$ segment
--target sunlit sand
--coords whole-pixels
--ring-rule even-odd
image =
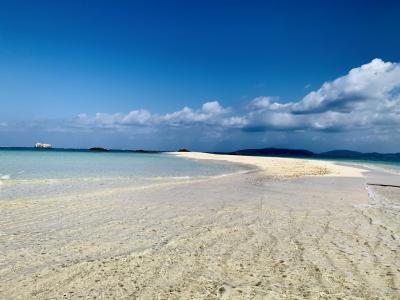
[[[216,159],[233,161],[258,166],[244,173],[196,179],[181,179],[140,189],[125,187],[83,194],[73,194],[50,198],[0,202],[1,247],[0,266],[0,299],[59,299],[63,298],[106,299],[178,299],[231,298],[235,299],[328,298],[389,298],[398,296],[400,284],[399,242],[400,222],[397,216],[400,196],[398,189],[366,185],[369,181],[382,182],[399,178],[374,171],[336,165],[328,162],[292,159],[225,156],[196,153],[178,154],[193,159]]]

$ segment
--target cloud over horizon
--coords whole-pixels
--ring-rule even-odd
[[[57,127],[52,126],[52,130],[57,129],[71,131],[106,131],[125,132],[131,134],[153,135],[155,139],[167,135],[182,139],[184,134],[195,139],[234,139],[240,136],[244,141],[252,139],[242,137],[247,134],[258,133],[257,138],[259,143],[263,139],[260,134],[277,136],[277,133],[289,136],[302,135],[309,140],[317,139],[333,133],[341,133],[353,142],[366,143],[363,139],[367,136],[380,139],[391,136],[400,136],[400,64],[375,59],[370,62],[359,67],[351,69],[347,74],[332,81],[327,81],[317,90],[310,92],[298,101],[282,102],[279,97],[265,96],[259,96],[242,107],[224,107],[220,102],[215,100],[206,102],[198,109],[185,107],[180,110],[162,114],[139,108],[126,113],[108,113],[100,112],[92,116],[83,113],[66,122],[60,121]],[[2,122],[9,126],[3,126],[3,131],[12,125]],[[192,137],[194,132],[198,138]],[[358,133],[365,132],[364,136]]]
[[[119,128],[126,126],[155,126],[159,124],[170,126],[207,125],[226,127],[235,127],[250,131],[287,130],[324,130],[328,131],[355,130],[377,127],[385,130],[384,126],[400,125],[400,66],[396,63],[385,62],[379,59],[374,59],[369,63],[353,69],[347,74],[332,81],[326,82],[316,91],[312,91],[299,101],[295,102],[281,103],[278,97],[264,96],[257,97],[250,102],[243,111],[237,112],[230,108],[224,107],[217,101],[205,102],[199,110],[186,107],[180,110],[162,115],[155,114],[143,109],[132,111],[126,114],[116,113],[117,114],[97,113],[92,119],[85,114],[78,116],[78,123],[85,126]]]
[[[249,129],[266,130],[282,129],[295,130],[314,130],[337,131],[346,130],[379,129],[384,130],[390,128],[394,125],[400,125],[400,65],[396,63],[384,62],[379,59],[374,59],[369,63],[353,69],[346,75],[338,78],[334,81],[326,82],[316,91],[311,92],[298,102],[280,103],[269,97],[260,97],[253,100],[252,105],[253,109],[246,115]]]

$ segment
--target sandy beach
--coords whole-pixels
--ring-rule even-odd
[[[330,162],[296,159],[216,155],[200,153],[178,153],[184,159],[200,159],[221,160],[253,166],[248,172],[215,177],[167,181],[141,188],[131,187],[110,188],[85,194],[73,193],[47,198],[0,201],[0,299],[396,299],[400,298],[400,188],[400,177],[383,171],[334,164]]]
[[[170,154],[182,157],[199,160],[210,160],[227,161],[227,162],[244,164],[254,166],[261,170],[266,176],[284,179],[306,176],[330,176],[353,177],[363,177],[363,169],[355,167],[340,165],[327,161],[291,158],[273,157],[248,156],[236,155],[232,155],[214,154],[198,152],[174,152]]]

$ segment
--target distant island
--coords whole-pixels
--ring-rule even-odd
[[[89,149],[89,151],[100,152],[107,152],[110,150],[100,147],[93,147]]]
[[[253,156],[289,157],[302,158],[336,159],[363,160],[397,161],[400,161],[400,152],[396,153],[383,153],[371,152],[365,153],[357,151],[347,150],[334,150],[325,152],[317,153],[308,150],[270,147],[271,148],[249,149],[244,149],[228,152],[209,152],[207,153],[220,154]],[[36,149],[44,149],[56,151],[100,152],[136,153],[151,154],[170,152],[175,150],[162,151],[164,150],[146,150],[142,149],[134,150],[128,150],[108,149],[101,147],[94,147],[87,149],[57,148],[55,148],[50,144],[37,143],[34,147]],[[0,147],[0,149],[9,150],[26,150],[33,149],[30,147]],[[190,152],[190,150],[182,148],[176,151],[179,152]]]
[[[238,155],[267,156],[289,157],[320,158],[345,159],[377,160],[400,160],[400,153],[379,153],[375,152],[369,153],[365,153],[356,151],[346,150],[336,150],[325,152],[319,153],[315,153],[307,150],[299,149],[273,148],[264,148],[260,149],[247,149],[239,150],[225,153],[223,154]]]
[[[311,156],[316,155],[312,152],[307,150],[296,149],[274,148],[264,148],[262,149],[247,149],[231,152],[228,154],[239,155],[253,155],[257,156],[258,155],[263,156],[267,155],[276,156]]]

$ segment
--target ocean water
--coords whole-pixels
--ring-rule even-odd
[[[360,158],[356,159],[352,157],[347,157],[315,156],[284,156],[282,157],[293,158],[300,159],[330,161],[335,163],[344,164],[357,165],[375,169],[382,169],[386,171],[392,172],[396,174],[400,174],[400,159],[392,158],[376,159],[364,158]],[[283,156],[279,156],[265,155],[265,157],[281,157]]]
[[[188,180],[202,177],[213,176],[245,171],[244,167],[226,163],[203,161],[197,161],[178,157],[165,153],[102,152],[96,152],[69,150],[12,149],[8,148],[0,148],[0,200],[9,199],[46,197],[57,194],[84,192],[101,189],[131,186],[139,186],[156,184],[160,182],[179,180]]]
[[[400,174],[400,161],[398,160],[379,160],[363,159],[341,158],[323,158],[323,160],[327,160],[339,163],[351,164],[364,166],[368,168],[368,167],[381,169],[399,174]],[[318,161],[321,158],[317,158]]]
[[[393,172],[397,174],[400,174],[400,162],[398,161],[356,161],[355,163],[361,164],[362,165],[381,168],[386,170],[389,171]]]

